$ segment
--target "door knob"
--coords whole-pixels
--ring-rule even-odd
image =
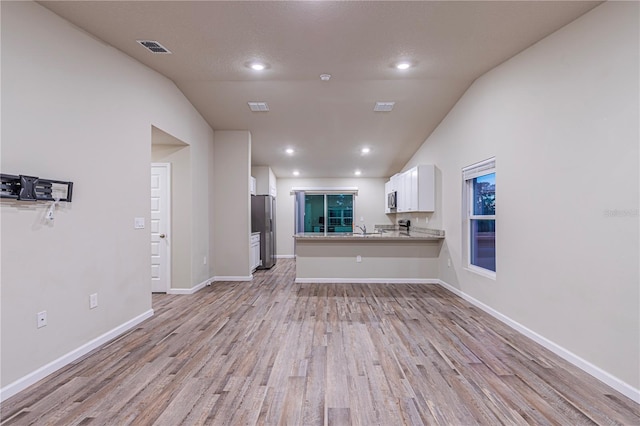
[[[163,239],[167,236],[164,234],[160,234],[159,237]]]

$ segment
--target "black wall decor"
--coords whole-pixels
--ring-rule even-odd
[[[73,182],[45,179],[33,176],[0,174],[0,198],[7,198],[24,201],[55,201],[53,194],[54,189],[66,194],[64,198],[60,198],[60,201],[71,202],[72,196]]]

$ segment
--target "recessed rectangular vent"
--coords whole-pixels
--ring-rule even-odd
[[[392,110],[395,104],[395,102],[376,102],[376,104],[374,108],[374,111],[379,112],[388,112]]]
[[[137,40],[137,42],[150,51],[155,54],[171,54],[171,52],[166,48],[159,43],[160,42],[149,40]]]
[[[251,111],[258,112],[265,112],[269,111],[269,108],[266,102],[248,102]]]

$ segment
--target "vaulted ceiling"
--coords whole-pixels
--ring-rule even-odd
[[[192,1],[43,1],[39,3],[98,38],[172,80],[214,130],[249,130],[252,135],[252,165],[270,165],[277,177],[290,177],[295,169],[304,177],[351,177],[358,168],[364,177],[387,177],[399,171],[475,79],[601,3],[587,1]],[[153,54],[135,41],[152,39],[168,49],[172,54]],[[267,102],[269,112],[251,112],[247,102]],[[374,107],[377,102],[395,102],[391,112],[375,112]],[[267,68],[258,72],[249,67],[254,62],[263,62]],[[395,68],[400,61],[408,61],[411,66],[405,70]],[[320,74],[331,74],[330,81],[321,81]],[[370,148],[369,154],[361,154],[362,147]],[[285,154],[286,148],[294,148],[293,155]]]

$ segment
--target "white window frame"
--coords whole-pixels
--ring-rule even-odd
[[[496,272],[476,265],[471,264],[471,226],[472,220],[492,220],[496,221],[496,215],[474,215],[473,210],[474,203],[473,180],[474,178],[494,173],[496,173],[496,164],[495,157],[493,157],[463,168],[462,170],[463,186],[463,201],[464,199],[463,211],[465,227],[465,232],[463,232],[463,243],[466,247],[466,259],[463,260],[463,264],[467,270],[491,279],[496,279],[497,263],[497,244],[496,247]]]
[[[295,196],[295,194],[300,193],[307,195],[324,195],[324,213],[325,222],[323,235],[326,236],[333,233],[328,232],[329,227],[328,204],[327,195],[352,195],[352,231],[356,226],[356,203],[358,192],[358,187],[292,187],[290,194]],[[298,214],[297,209],[300,207],[296,204],[293,208],[297,210],[294,212],[294,233],[297,233],[299,226],[297,222],[298,218]],[[294,244],[294,251],[295,249],[295,242]]]

